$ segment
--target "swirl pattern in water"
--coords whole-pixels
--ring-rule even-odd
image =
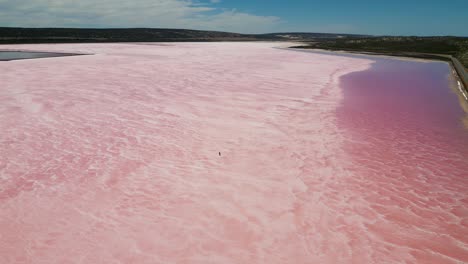
[[[0,263],[418,263],[468,263],[467,133],[462,124],[464,115],[456,94],[450,90],[449,69],[447,64],[301,52],[274,48],[278,43],[169,43],[164,45],[101,44],[29,45],[21,49],[96,55],[0,62]],[[3,48],[14,50],[19,47],[12,45]]]

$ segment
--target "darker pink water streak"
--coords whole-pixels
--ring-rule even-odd
[[[375,244],[376,251],[395,256],[401,255],[402,260],[407,253],[417,263],[447,263],[468,261],[468,252],[466,248],[468,241],[468,132],[461,121],[465,114],[455,93],[450,88],[450,70],[447,63],[409,61],[390,59],[377,59],[371,69],[346,75],[341,78],[345,98],[342,106],[338,111],[339,126],[347,135],[346,152],[352,155],[352,164],[349,169],[355,177],[347,182],[349,188],[361,191],[363,202],[368,205],[369,213],[375,219],[364,224],[371,237],[377,237],[382,240]]]

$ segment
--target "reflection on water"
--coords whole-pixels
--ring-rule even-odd
[[[25,59],[45,58],[50,57],[57,57],[68,56],[79,55],[77,54],[55,53],[45,52],[35,52],[15,51],[0,51],[0,61],[20,60]]]

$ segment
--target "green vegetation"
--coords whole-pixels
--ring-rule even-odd
[[[468,38],[458,37],[394,37],[390,36],[376,37],[363,35],[341,34],[309,33],[296,33],[243,34],[224,32],[176,29],[141,28],[119,29],[100,29],[58,28],[22,28],[0,27],[0,44],[45,43],[78,43],[101,42],[151,42],[204,41],[298,41],[309,44],[300,48],[316,48],[320,49],[383,53],[391,55],[409,56],[440,59],[449,59],[443,56],[451,55],[458,59],[468,69]]]
[[[362,37],[362,35],[336,34],[310,33],[283,33],[261,34],[242,34],[225,32],[177,29],[147,28],[112,29],[72,28],[22,28],[0,27],[0,44],[46,43],[65,43],[116,42],[170,42],[193,41],[234,41],[291,40],[301,41],[315,39],[321,39],[325,38],[330,39],[341,37]]]
[[[190,30],[178,29],[152,29],[144,28],[122,29],[90,29],[68,28],[18,28],[0,27],[0,44],[46,43],[87,43],[94,42],[98,43],[107,42],[150,42],[173,41],[208,41],[231,40],[256,40],[250,35],[223,32]]]
[[[301,46],[301,48],[308,48],[334,50],[383,53],[384,54],[433,58],[444,59],[444,55],[450,55],[456,58],[468,69],[468,38],[458,37],[365,37],[363,38],[344,38],[317,40],[309,42],[307,46]]]

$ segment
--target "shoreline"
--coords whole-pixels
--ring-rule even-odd
[[[77,56],[86,55],[88,54],[69,53],[55,52],[37,51],[15,50],[1,50],[0,48],[0,54],[5,53],[22,53],[35,54],[34,56],[26,57],[17,56],[13,56],[9,58],[3,58],[0,56],[0,61],[2,62],[6,62],[18,60],[25,60],[36,59],[51,58],[64,57]]]
[[[404,58],[413,60],[417,60],[438,61],[447,62],[450,66],[452,74],[455,78],[455,82],[458,86],[458,91],[462,96],[468,104],[468,74],[464,67],[457,59],[450,55],[431,54],[421,53],[422,54],[414,53],[383,53],[360,51],[332,50],[319,49],[315,49],[288,47],[287,49],[291,50],[295,50],[308,52],[308,51],[316,53],[331,53],[339,55],[358,55],[373,56],[386,57],[395,59]]]
[[[464,85],[468,77],[465,70],[465,75],[460,74],[460,71],[464,71],[463,66],[459,63],[457,59],[450,56],[445,56],[446,59],[426,58],[412,56],[394,55],[381,53],[363,52],[341,51],[317,49],[306,49],[287,47],[276,47],[279,49],[284,49],[302,52],[308,52],[318,54],[324,54],[338,56],[348,56],[361,58],[366,57],[375,57],[398,60],[404,60],[422,62],[444,62],[448,64],[450,72],[448,76],[448,87],[452,92],[456,94],[459,99],[459,106],[464,110],[465,114],[461,121],[464,127],[468,129],[468,86]],[[458,67],[462,67],[457,69],[457,64],[458,62]]]

